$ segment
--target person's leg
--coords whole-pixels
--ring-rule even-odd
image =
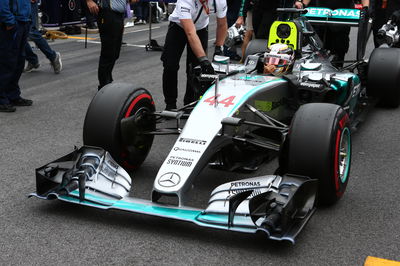
[[[276,18],[276,14],[275,10],[267,10],[262,12],[261,18],[257,27],[257,30],[254,31],[257,39],[268,39],[269,35],[270,28],[272,24],[275,20]],[[254,23],[254,29],[256,25]]]
[[[15,48],[17,29],[15,28],[8,30],[7,31],[4,27],[0,27],[0,111],[12,111],[2,108],[10,104],[9,100],[7,96],[7,90],[10,84],[11,79],[13,75],[16,70],[18,53]]]
[[[25,62],[25,46],[29,32],[29,23],[18,23],[17,28],[15,47],[17,57],[16,60],[15,70],[11,78],[9,85],[6,89],[7,97],[12,104],[22,106],[31,105],[32,101],[30,100],[22,99],[20,95],[21,93],[19,85],[19,80],[23,71]]]
[[[189,44],[187,47],[186,74],[187,78],[186,88],[186,92],[184,98],[184,105],[186,105],[196,100],[195,95],[191,81],[190,73],[192,72],[192,68],[200,64],[199,63],[197,58],[194,54]],[[201,42],[203,48],[206,54],[207,54],[208,42],[208,27],[207,27],[196,32]]]
[[[35,66],[39,65],[39,61],[38,57],[33,51],[31,45],[27,42],[26,41],[25,48],[26,60],[29,61],[27,62],[33,66]]]
[[[163,53],[162,52],[161,60],[163,63],[163,75],[162,79],[163,85],[163,92],[167,109],[175,109],[178,92],[177,85],[178,87],[178,78],[179,62],[183,52],[184,48],[187,44],[187,40],[186,35],[184,31],[181,27],[174,23],[170,23],[166,36]]]
[[[327,44],[326,48],[332,52],[330,53],[334,55],[333,61],[332,59],[333,63],[336,67],[342,67],[345,56],[349,48],[349,44],[350,40],[349,37],[350,31],[350,27],[346,26],[342,26],[340,27],[333,27],[328,29],[327,36]]]
[[[56,52],[51,49],[47,42],[42,36],[41,32],[38,29],[38,11],[37,2],[31,4],[32,19],[31,26],[29,32],[29,39],[33,41],[35,44],[51,62],[55,60],[56,56]]]
[[[116,60],[118,59],[121,46],[122,39],[123,21],[123,16],[116,13],[110,10],[106,9],[102,9],[99,14],[98,21],[98,25],[100,34],[101,44],[101,50],[98,71],[99,89],[113,81],[112,76],[112,71]]]
[[[146,23],[146,21],[149,22],[148,19],[149,21],[149,4],[152,4],[149,2],[142,2],[142,6],[143,18],[143,22]],[[152,9],[154,8],[153,6]]]
[[[243,41],[241,49],[242,51],[242,62],[244,62],[246,58],[244,58],[245,56],[246,49],[249,43],[253,37],[254,32],[253,25],[253,18],[252,11],[248,11],[247,14],[245,23],[246,25],[246,32]]]

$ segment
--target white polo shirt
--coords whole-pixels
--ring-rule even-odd
[[[206,10],[201,4],[200,0],[178,0],[175,8],[173,12],[169,17],[169,21],[176,23],[181,26],[180,21],[182,19],[192,19],[194,22],[198,16],[201,9],[201,14],[195,24],[196,30],[204,29],[209,23],[209,14],[207,14]],[[227,9],[227,5],[226,0],[208,0],[203,4],[209,7],[209,9],[215,9],[216,16],[219,18],[222,18],[226,16]]]

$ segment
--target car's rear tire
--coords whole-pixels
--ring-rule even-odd
[[[380,104],[385,107],[397,108],[400,104],[400,48],[375,48],[372,53],[369,60],[368,70],[367,91],[368,96],[378,97],[380,100]]]
[[[349,126],[349,118],[346,112],[338,105],[322,103],[312,103],[301,106],[295,115],[292,121],[285,148],[285,166],[282,167],[286,173],[307,176],[314,179],[318,179],[318,190],[317,197],[319,204],[328,205],[335,203],[343,194],[345,190],[349,179],[351,158],[351,138]]]
[[[254,39],[249,42],[245,52],[245,57],[244,59],[251,55],[258,53],[262,53],[266,51],[268,45],[268,41],[264,39]]]
[[[155,121],[152,115],[146,115],[155,111],[154,102],[151,95],[146,89],[140,88],[133,88],[132,85],[120,83],[111,83],[100,90],[95,96],[90,104],[86,114],[83,130],[83,141],[85,145],[96,146],[101,147],[110,153],[113,158],[123,166],[129,169],[134,169],[140,166],[146,157],[151,147],[153,140],[153,135],[140,134],[144,131],[150,131],[155,129]],[[126,118],[131,118],[129,128],[122,133],[121,125],[121,121]]]

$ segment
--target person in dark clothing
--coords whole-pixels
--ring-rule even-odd
[[[334,56],[331,62],[335,62],[334,65],[338,67],[342,67],[345,56],[349,48],[350,39],[349,38],[350,30],[350,26],[339,26],[338,25],[325,27],[325,26],[318,27],[314,27],[324,44],[325,49],[329,50]],[[354,2],[351,0],[303,0],[302,2],[304,6],[309,6],[324,7],[329,8],[333,10],[341,8],[354,8]],[[362,0],[363,7],[369,7],[369,0]]]
[[[400,10],[400,1],[398,0],[376,0],[372,2],[373,16],[373,31],[375,48],[379,46],[377,39],[377,34],[379,29],[389,20],[391,16],[396,10]]]
[[[0,112],[12,112],[16,111],[15,106],[28,106],[32,105],[32,100],[25,99],[20,96],[21,93],[19,85],[19,80],[24,68],[25,58],[25,45],[27,40],[30,24],[31,7],[30,0],[1,0],[0,3]]]
[[[99,86],[98,87],[99,90],[106,85],[113,82],[112,73],[116,60],[119,58],[122,40],[124,25],[124,17],[126,10],[127,0],[102,0],[97,4],[92,0],[86,0],[88,8],[92,14],[97,15],[97,19],[101,42],[101,48],[98,71]]]
[[[54,71],[54,73],[59,74],[62,69],[62,64],[61,57],[60,53],[53,50],[49,45],[47,41],[43,38],[42,34],[38,29],[38,2],[35,0],[31,0],[31,19],[32,19],[30,28],[29,33],[29,39],[34,42],[36,46],[40,49],[50,62],[51,65]],[[40,65],[38,56],[33,52],[31,45],[27,42],[25,46],[26,59],[28,63],[24,71],[26,72],[30,72],[34,69],[38,69]]]
[[[227,0],[227,26],[228,28],[235,24],[236,24],[237,20],[239,16],[242,0]],[[224,47],[224,55],[229,57],[233,60],[239,61],[241,58],[236,52],[234,49],[232,50],[225,46]],[[236,26],[240,27],[240,24]]]
[[[166,110],[176,109],[176,104],[178,92],[178,78],[179,62],[186,45],[187,49],[186,72],[188,77],[191,70],[190,67],[200,65],[203,74],[213,74],[214,70],[210,62],[207,57],[208,35],[208,29],[210,8],[208,0],[178,0],[174,11],[169,17],[170,22],[161,59],[163,63],[163,90],[166,106]],[[224,42],[227,30],[226,15],[226,0],[215,0],[215,9],[217,20],[217,26],[215,54],[222,55],[223,51],[222,46]],[[184,100],[184,106],[196,100],[194,91],[188,78]]]
[[[272,24],[277,18],[277,13],[275,9],[285,7],[293,7],[294,1],[292,0],[274,0],[270,1],[260,0],[244,0],[243,6],[240,11],[240,14],[245,15],[247,11],[252,10],[252,23],[254,34],[256,39],[268,39],[269,35],[270,28]]]

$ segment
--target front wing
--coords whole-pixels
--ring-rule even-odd
[[[92,147],[83,147],[36,170],[36,176],[37,192],[30,195],[42,199],[58,199],[62,201],[103,209],[114,209],[191,222],[200,226],[249,233],[264,232],[268,238],[275,240],[285,240],[294,243],[296,237],[311,217],[315,210],[314,204],[317,185],[317,181],[304,177],[287,175],[283,176],[269,175],[234,181],[220,185],[212,191],[208,206],[205,210],[183,206],[173,206],[129,196],[132,181],[130,177],[111,157],[107,152],[100,148]]]

